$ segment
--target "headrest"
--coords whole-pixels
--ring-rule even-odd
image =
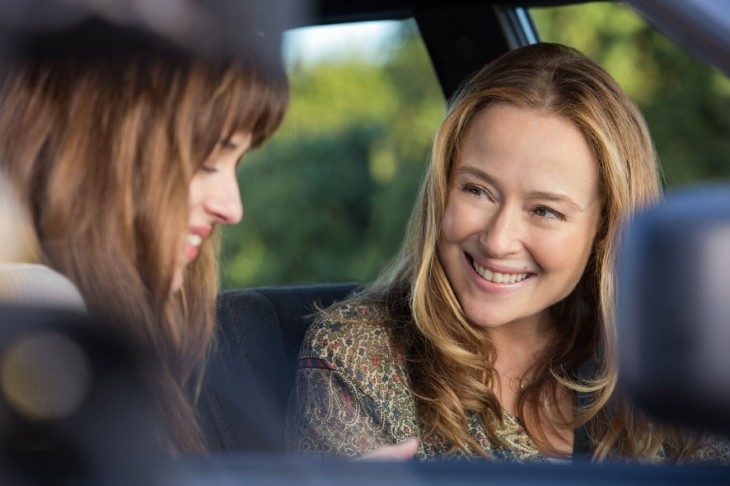
[[[78,290],[71,281],[61,274],[44,265],[29,263],[0,263],[0,301],[33,307],[41,306],[61,308],[85,312],[86,308],[83,298]]]

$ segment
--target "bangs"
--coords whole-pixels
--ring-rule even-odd
[[[252,136],[252,148],[257,148],[267,140],[276,130],[282,122],[288,103],[288,86],[283,72],[266,77],[259,73],[252,71],[248,76],[244,75],[237,78],[231,98],[237,99],[238,103],[231,105],[228,110],[235,109],[230,115],[230,123],[224,133],[229,137],[236,131],[250,132]]]
[[[249,64],[237,64],[215,69],[209,67],[197,66],[193,69],[200,71],[203,90],[199,93],[201,105],[196,116],[194,138],[196,155],[200,163],[214,150],[217,144],[229,138],[236,132],[246,132],[252,135],[252,148],[258,147],[270,137],[282,122],[289,101],[288,86],[283,71],[266,73]]]

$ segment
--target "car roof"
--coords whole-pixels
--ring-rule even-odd
[[[148,46],[172,55],[177,51],[221,58],[252,57],[263,63],[278,62],[281,50],[280,32],[288,28],[349,22],[414,18],[427,48],[444,95],[448,98],[465,78],[489,61],[513,48],[537,41],[537,36],[525,8],[531,6],[551,6],[578,3],[572,0],[504,2],[465,0],[316,0],[309,2],[298,0],[269,0],[265,8],[250,0],[222,0],[202,2],[208,16],[181,9],[172,23],[153,15],[136,3],[129,1],[125,9],[106,9],[103,2],[76,3],[53,0],[34,3],[30,8],[24,0],[9,0],[0,22],[0,45],[14,46],[19,57],[96,55],[108,53],[116,57],[127,52],[148,52]],[[261,32],[274,34],[260,36]]]
[[[311,15],[301,17],[302,25],[323,25],[336,23],[414,18],[430,56],[440,85],[446,99],[450,98],[464,79],[487,63],[514,48],[538,41],[536,31],[525,8],[535,6],[555,6],[579,3],[586,3],[581,1],[547,0],[504,2],[464,0],[320,0],[311,5]]]
[[[338,0],[320,0],[313,2],[311,10],[312,16],[309,20],[308,25],[395,19],[402,19],[412,17],[419,11],[430,9],[442,9],[457,8],[472,5],[495,5],[511,8],[523,8],[537,6],[555,6],[582,3],[588,3],[584,0],[531,0],[512,2],[461,0],[352,0],[348,1]]]
[[[0,45],[16,47],[18,56],[53,55],[97,54],[106,50],[116,55],[127,51],[146,52],[151,45],[170,53],[176,49],[220,58],[253,57],[263,64],[279,62],[281,49],[280,32],[287,28],[348,22],[414,18],[430,56],[445,97],[449,98],[465,78],[488,62],[510,50],[539,40],[527,9],[531,7],[552,7],[588,2],[571,0],[526,0],[507,2],[482,0],[270,0],[263,6],[251,0],[211,0],[197,4],[207,9],[202,16],[196,11],[177,11],[174,21],[153,15],[138,2],[117,2],[128,7],[113,9],[104,7],[105,2],[78,3],[55,0],[36,1],[29,7],[25,0],[6,0],[0,22]],[[730,11],[705,0],[687,0],[683,2],[654,2],[642,0],[628,0],[629,4],[663,32],[689,50],[730,74]]]

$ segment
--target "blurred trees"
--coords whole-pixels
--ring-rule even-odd
[[[368,281],[374,278],[398,249],[424,167],[432,137],[444,113],[444,101],[429,60],[412,20],[404,23],[392,49],[379,62],[360,58],[290,66],[292,103],[284,125],[268,145],[246,157],[238,172],[245,210],[244,224],[224,231],[223,287],[233,287],[325,281]],[[578,6],[531,10],[542,40],[559,42],[574,46],[604,66],[639,105],[649,122],[669,186],[710,179],[727,179],[730,174],[730,81],[718,71],[694,59],[652,29],[627,7],[615,4],[586,4]]]
[[[367,281],[374,278],[389,258],[397,251],[429,150],[430,140],[444,112],[444,100],[413,22],[406,22],[394,41],[397,46],[379,62],[356,58],[343,61],[293,65],[289,73],[293,101],[283,127],[266,147],[246,157],[238,171],[245,211],[244,224],[228,229],[224,233],[223,286],[232,287],[281,283],[328,281]]]
[[[641,109],[646,118],[656,146],[668,187],[708,180],[726,180],[730,178],[730,80],[718,70],[691,56],[650,26],[630,9],[622,5],[597,3],[549,9],[532,9],[531,13],[542,40],[566,44],[577,48],[606,68]]]

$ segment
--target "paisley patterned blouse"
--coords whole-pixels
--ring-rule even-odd
[[[445,456],[449,446],[430,435],[421,437],[423,426],[418,419],[415,400],[410,389],[406,363],[392,332],[384,325],[374,309],[362,306],[343,305],[335,309],[332,319],[320,318],[310,327],[304,339],[297,364],[295,389],[290,400],[287,421],[287,446],[290,450],[321,456],[360,456],[373,451],[382,445],[399,443],[413,436],[421,438],[416,458],[423,459]],[[515,462],[549,462],[549,458],[542,453],[517,419],[505,413],[502,423],[495,417],[492,425],[506,447],[498,447],[490,440],[485,426],[477,416],[472,416],[469,425],[470,432],[488,455],[499,460]],[[730,446],[725,442],[701,449],[699,459],[719,460],[730,458]]]

